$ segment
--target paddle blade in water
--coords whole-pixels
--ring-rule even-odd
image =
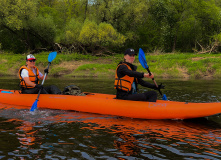
[[[168,100],[166,95],[164,93],[162,99],[164,100]]]
[[[31,111],[35,111],[36,107],[37,109],[37,104],[38,100],[36,100],[33,104],[30,110]]]
[[[51,62],[56,58],[57,52],[51,52],[48,57],[48,62]]]
[[[146,60],[144,51],[140,48],[139,47],[139,52],[138,57],[139,61],[143,68],[147,69],[148,67]]]

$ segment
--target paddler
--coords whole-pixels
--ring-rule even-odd
[[[116,97],[118,99],[128,100],[139,101],[143,101],[156,102],[157,98],[157,92],[153,91],[147,91],[143,93],[137,93],[138,89],[137,88],[137,84],[139,84],[145,87],[146,87],[157,90],[160,89],[164,89],[164,85],[158,85],[158,89],[155,84],[152,84],[147,82],[142,79],[145,78],[150,78],[150,79],[154,78],[154,77],[153,73],[150,77],[149,73],[145,73],[137,72],[137,66],[133,65],[135,58],[136,53],[135,53],[134,49],[130,48],[125,51],[124,56],[124,61],[119,63],[116,70],[115,77],[115,89],[117,90]]]
[[[20,85],[21,89],[21,93],[26,94],[38,94],[38,93],[41,88],[41,94],[59,94],[62,92],[57,87],[53,85],[44,87],[40,84],[39,85],[39,80],[43,80],[44,76],[35,65],[36,59],[32,54],[28,54],[26,58],[26,65],[22,66],[19,70]],[[47,67],[44,71],[44,73],[49,73]]]

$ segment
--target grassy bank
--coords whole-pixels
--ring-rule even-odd
[[[155,77],[164,78],[198,78],[196,79],[205,78],[221,78],[221,54],[205,54],[183,53],[164,53],[160,54],[146,54],[147,62],[152,73],[154,73]],[[53,61],[51,66],[49,75],[58,76],[65,76],[70,77],[81,76],[114,77],[116,67],[119,61],[123,60],[123,54],[113,55],[115,56],[109,56],[97,57],[89,55],[83,55],[75,53],[71,54],[58,53],[57,57]],[[20,66],[25,65],[25,59],[26,55],[4,53],[0,53],[0,76],[16,76]],[[35,55],[36,59],[37,59],[36,66],[38,66],[41,71],[46,67],[48,63],[47,59],[49,52],[43,52]],[[139,66],[137,71],[146,72],[139,63],[136,55],[135,65]]]

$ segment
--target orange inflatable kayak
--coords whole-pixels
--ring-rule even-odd
[[[38,103],[38,108],[43,108],[65,110],[71,110],[83,112],[95,113],[100,114],[120,116],[133,118],[146,119],[187,119],[204,117],[221,114],[221,102],[205,103],[193,103],[183,102],[169,101],[159,100],[156,102],[147,102],[135,101],[121,100],[115,99],[115,95],[104,94],[96,93],[86,93],[86,96],[63,95],[43,94],[40,95]],[[31,108],[37,97],[37,94],[21,94],[16,90],[8,90],[0,89],[0,103],[9,104],[19,106],[25,106]]]

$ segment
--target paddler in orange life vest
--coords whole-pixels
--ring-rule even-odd
[[[134,49],[130,48],[125,51],[124,56],[124,61],[119,63],[116,70],[115,79],[115,89],[117,90],[116,97],[118,99],[128,100],[139,101],[143,101],[156,102],[157,98],[157,92],[153,91],[149,91],[142,93],[137,93],[137,84],[153,89],[158,90],[158,88],[153,84],[147,82],[142,79],[145,78],[150,78],[150,79],[154,78],[154,75],[149,76],[149,73],[145,73],[137,72],[137,66],[133,65],[133,63],[135,59],[135,54],[136,56]],[[158,85],[159,89],[164,89],[164,85]]]
[[[57,87],[53,85],[44,87],[40,84],[39,85],[39,80],[43,80],[44,76],[35,65],[36,59],[32,54],[28,54],[26,58],[26,65],[22,66],[19,70],[19,74],[21,91],[24,94],[38,94],[38,92],[41,88],[41,94],[60,94],[61,92]],[[47,67],[43,72],[48,74],[48,70]]]

